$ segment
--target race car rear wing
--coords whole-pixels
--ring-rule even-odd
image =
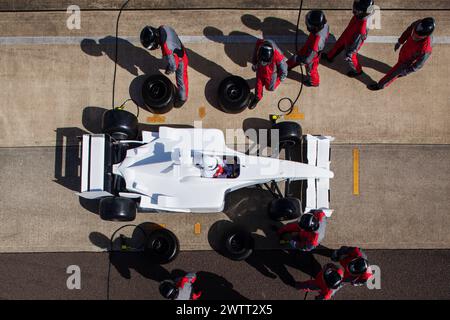
[[[111,141],[109,136],[102,134],[85,134],[82,138],[82,153],[81,176],[81,191],[78,195],[85,198],[93,199],[111,195],[112,185]]]
[[[323,210],[327,217],[331,216],[333,210],[330,209],[330,179],[326,178],[321,178],[317,179],[307,179],[306,198],[306,203],[305,212],[318,209]],[[306,143],[306,149],[307,163],[321,168],[330,169],[331,155],[330,145],[334,138],[327,136],[319,136],[307,135],[303,138]]]

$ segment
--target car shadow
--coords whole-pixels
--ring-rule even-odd
[[[251,255],[244,261],[265,276],[273,279],[278,277],[283,283],[290,286],[294,286],[295,282],[287,267],[295,268],[311,276],[315,276],[320,269],[320,265],[311,253],[303,252],[296,250],[285,249],[280,247],[278,237],[275,232],[284,224],[271,220],[268,215],[268,207],[273,197],[269,191],[258,188],[245,188],[230,193],[226,196],[224,212],[230,220],[221,220],[215,223],[208,232],[208,240],[212,249],[222,255],[223,242],[224,233],[234,226],[238,226],[250,232],[255,242],[255,249]]]

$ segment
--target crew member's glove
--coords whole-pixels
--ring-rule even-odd
[[[394,51],[397,51],[401,46],[402,45],[398,42],[395,44]]]
[[[286,76],[280,76],[280,82],[283,82],[286,78]]]
[[[252,65],[252,71],[256,72],[257,70],[257,65]]]
[[[338,253],[336,249],[335,252],[334,250],[331,256],[331,260],[335,262],[338,262],[339,260]]]

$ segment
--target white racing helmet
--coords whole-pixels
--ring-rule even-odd
[[[202,166],[205,170],[213,170],[217,168],[219,163],[217,158],[212,156],[208,156],[204,155],[203,157],[203,161]]]

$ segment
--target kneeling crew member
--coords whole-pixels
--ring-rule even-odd
[[[252,70],[256,72],[256,79],[255,96],[248,109],[254,109],[263,96],[263,87],[270,91],[274,91],[282,81],[286,79],[288,71],[287,60],[281,51],[273,41],[260,39],[256,43],[252,61]]]
[[[341,288],[342,284],[343,277],[344,271],[335,265],[331,263],[325,265],[321,271],[317,275],[314,279],[296,283],[296,288],[307,292],[312,291],[319,291],[319,295],[314,298],[317,300],[328,300]]]
[[[188,59],[185,47],[184,47],[174,29],[168,26],[160,26],[158,29],[150,26],[146,26],[141,32],[140,37],[141,43],[146,49],[153,50],[161,47],[163,57],[167,60],[167,65],[165,73],[168,75],[175,73],[176,77],[177,91],[177,99],[175,102],[175,107],[181,107],[186,101],[188,97],[189,86],[188,83]]]
[[[159,287],[159,291],[164,298],[172,300],[197,300],[201,297],[201,292],[195,293],[194,294],[193,285],[197,279],[196,273],[187,273],[184,277],[174,280],[176,281],[170,280],[166,280],[162,282]]]
[[[310,87],[319,87],[320,79],[318,71],[320,55],[325,46],[327,40],[329,36],[329,27],[324,13],[320,10],[311,10],[306,16],[306,23],[307,29],[310,33],[310,34],[306,42],[296,55],[292,56],[288,61],[289,70],[301,64],[306,65],[307,78],[304,84]]]
[[[310,251],[316,248],[323,239],[325,235],[327,219],[323,211],[318,210],[313,212],[305,213],[301,216],[299,221],[287,224],[279,229],[277,233],[283,239],[289,239],[289,243],[292,248],[298,249],[304,251]]]
[[[339,262],[344,269],[344,277],[343,281],[351,284],[354,286],[360,286],[366,283],[373,275],[372,271],[368,262],[366,254],[359,248],[353,247],[342,246],[341,248],[333,252],[331,259],[336,262]]]

